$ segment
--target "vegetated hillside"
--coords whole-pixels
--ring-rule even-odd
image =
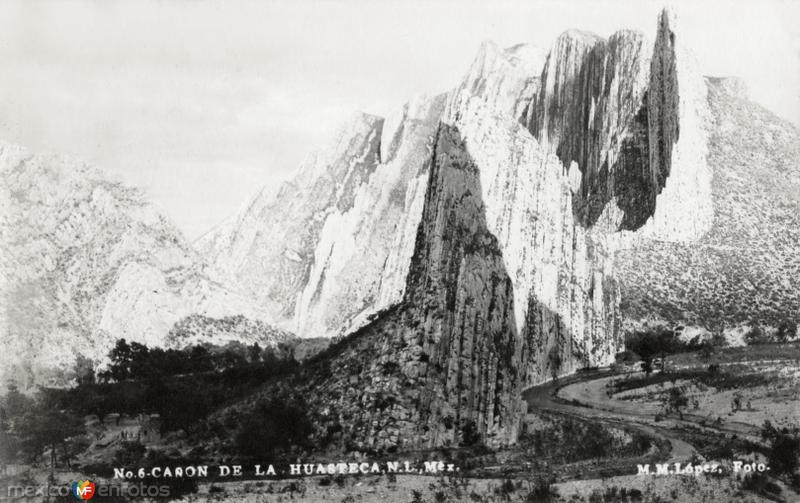
[[[668,242],[660,240],[641,240],[634,248],[618,253],[617,270],[622,288],[623,312],[628,320],[652,319],[699,325],[718,330],[741,324],[760,323],[774,327],[784,321],[799,322],[800,310],[800,134],[797,127],[779,118],[748,98],[741,82],[736,79],[707,78],[708,102],[711,115],[708,146],[708,163],[713,171],[712,191],[713,225],[697,242]]]
[[[274,347],[281,343],[288,343],[295,339],[294,335],[286,331],[274,327],[262,321],[249,319],[242,315],[227,316],[222,318],[213,318],[198,314],[192,314],[177,321],[165,338],[164,343],[165,347],[181,348],[205,343],[217,345],[224,345],[230,342],[237,342],[247,345],[256,343],[263,347]]]
[[[69,381],[74,360],[79,354],[94,360],[102,359],[118,337],[155,346],[160,345],[175,322],[194,313],[219,318],[235,314],[263,320],[267,316],[247,298],[226,288],[215,277],[177,229],[151,206],[142,192],[114,181],[83,163],[67,158],[32,154],[20,147],[0,144],[0,236],[2,275],[0,290],[0,379],[16,378],[21,387],[42,383],[63,384]]]

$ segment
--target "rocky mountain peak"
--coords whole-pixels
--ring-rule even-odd
[[[345,214],[329,213],[318,240],[309,242],[315,258],[295,311],[300,333],[345,333],[361,327],[339,345],[326,367],[325,384],[313,400],[352,428],[345,434],[363,448],[425,447],[456,444],[468,428],[495,445],[513,441],[518,431],[519,391],[525,386],[585,367],[609,364],[622,346],[621,328],[659,297],[658,312],[679,321],[675,298],[665,294],[649,271],[669,268],[670,277],[683,277],[672,267],[695,268],[698,279],[708,263],[686,251],[712,232],[720,217],[713,164],[708,161],[716,124],[711,115],[717,93],[701,76],[670,12],[663,12],[651,37],[625,29],[607,38],[572,30],[559,36],[545,59],[536,48],[517,46],[505,50],[485,42],[459,85],[445,96],[406,105],[383,124],[380,161],[363,190],[364,201],[382,201],[387,179],[395,204],[378,206],[374,214],[353,210]],[[382,409],[388,396],[394,397],[390,413]],[[349,385],[354,381],[372,383],[362,390]],[[669,291],[680,292],[682,287],[670,282]],[[638,289],[637,284],[649,284],[650,293]],[[378,232],[393,236],[392,246]],[[665,258],[665,248],[676,253]]]

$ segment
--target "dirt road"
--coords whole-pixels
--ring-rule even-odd
[[[627,402],[617,404],[605,395],[605,381],[614,374],[606,370],[582,372],[559,380],[530,388],[522,394],[531,411],[544,411],[607,424],[611,426],[633,428],[645,434],[668,442],[671,447],[667,456],[661,462],[684,462],[695,454],[695,449],[668,428],[654,425],[654,414],[647,411],[636,410],[635,405]]]

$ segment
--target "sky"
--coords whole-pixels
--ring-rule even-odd
[[[530,0],[515,2],[353,0],[331,1],[134,1],[96,0],[67,1],[7,0],[0,3],[0,141],[19,144],[34,152],[67,154],[83,159],[124,182],[145,189],[154,203],[192,240],[232,214],[263,186],[274,187],[296,170],[302,160],[356,110],[384,116],[416,94],[437,94],[455,86],[484,40],[492,40],[504,47],[526,42],[546,48],[565,29],[578,28],[606,36],[621,28],[637,29],[652,36],[663,2],[638,1]],[[800,125],[800,1],[739,1],[670,2],[679,19],[678,33],[693,50],[704,75],[742,77],[752,98],[784,118]]]

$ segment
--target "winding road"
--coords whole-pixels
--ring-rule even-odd
[[[608,370],[580,372],[571,376],[530,388],[522,394],[528,405],[530,411],[543,411],[590,421],[603,423],[616,427],[625,427],[637,430],[648,436],[668,442],[671,447],[667,458],[659,461],[664,462],[684,462],[697,453],[693,446],[684,441],[673,431],[666,427],[654,425],[654,413],[640,407],[634,403],[611,399],[605,393],[605,385],[608,379],[618,375]],[[670,419],[669,424],[676,422]]]

